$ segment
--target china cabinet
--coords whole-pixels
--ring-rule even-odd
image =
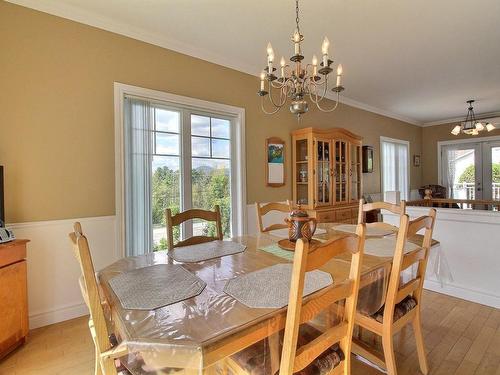
[[[362,170],[361,160],[362,138],[344,129],[339,128],[327,129],[305,128],[292,132],[293,177],[293,200],[295,204],[299,204],[321,222],[357,223],[358,202],[362,194]]]

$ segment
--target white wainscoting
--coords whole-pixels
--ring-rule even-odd
[[[443,251],[453,278],[453,281],[443,285],[433,277],[427,276],[424,288],[500,309],[500,213],[488,211],[468,210],[438,208],[436,222],[433,237],[441,243],[441,251]],[[407,211],[411,218],[415,218],[427,214],[429,209],[424,207],[407,207]],[[397,225],[400,217],[384,212],[384,221]]]
[[[55,323],[87,314],[88,310],[82,299],[78,283],[80,272],[78,264],[73,255],[68,235],[72,230],[72,226],[75,221],[81,221],[84,232],[88,237],[96,270],[101,269],[118,259],[115,244],[116,229],[114,216],[23,223],[7,225],[14,231],[16,238],[30,240],[27,253],[29,321],[31,329]]]

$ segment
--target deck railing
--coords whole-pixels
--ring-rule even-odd
[[[500,200],[484,200],[462,199],[444,199],[433,198],[429,199],[424,199],[409,201],[406,202],[406,206],[422,206],[427,207],[448,208],[467,209],[500,211]]]
[[[453,187],[454,196],[458,199],[462,199],[473,200],[475,199],[475,183],[456,183]],[[500,183],[492,183],[492,200],[500,200]]]

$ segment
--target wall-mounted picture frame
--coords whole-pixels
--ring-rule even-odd
[[[374,150],[373,146],[362,146],[362,172],[365,173],[373,173],[374,155]]]
[[[413,163],[414,167],[420,167],[420,155],[414,155],[413,158]]]
[[[275,137],[270,138],[266,139],[266,185],[272,187],[277,187],[284,186],[286,178],[285,157],[285,142],[281,138]]]

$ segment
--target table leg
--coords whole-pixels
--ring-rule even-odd
[[[279,336],[279,332],[277,332],[268,337],[268,341],[270,350],[271,368],[272,374],[274,374],[278,372],[280,365],[280,349]]]

